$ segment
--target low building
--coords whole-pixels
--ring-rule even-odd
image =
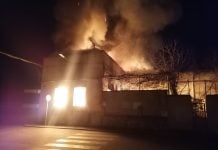
[[[41,90],[40,103],[39,102],[40,107],[39,114],[40,120],[45,120],[46,125],[48,123],[54,124],[56,122],[64,122],[67,120],[70,124],[75,121],[80,118],[87,119],[77,122],[84,122],[85,125],[90,118],[90,114],[101,114],[102,110],[102,79],[104,75],[108,75],[117,76],[124,74],[124,72],[120,66],[109,56],[105,52],[101,50],[95,49],[91,49],[87,50],[69,51],[64,51],[60,53],[54,53],[48,57],[44,59]],[[57,119],[57,115],[59,115],[59,119]],[[84,117],[77,117],[82,115]],[[65,121],[62,120],[67,117]]]
[[[136,75],[129,79],[127,74],[123,70],[115,61],[102,50],[94,49],[88,49],[90,50],[71,51],[63,51],[60,53],[55,53],[44,59],[39,108],[39,117],[40,121],[50,125],[68,125],[91,126],[120,127],[118,128],[133,128],[137,129],[142,128],[148,128],[152,129],[161,128],[166,128],[170,125],[175,128],[190,128],[191,123],[190,118],[192,115],[190,111],[187,113],[183,113],[191,108],[191,97],[186,97],[176,96],[172,98],[167,97],[167,90],[163,89],[155,89],[148,85],[165,86],[165,76],[158,74],[145,75],[141,76]],[[177,105],[184,104],[182,108],[176,114],[174,111]],[[121,88],[117,85],[122,85],[124,84],[128,86]],[[174,101],[178,100],[178,103],[170,103],[172,99]],[[136,83],[145,83],[145,82],[150,84],[141,85]],[[171,119],[171,122],[167,122],[166,119]],[[178,124],[183,123],[183,126],[178,126]],[[157,77],[161,81],[157,82]]]

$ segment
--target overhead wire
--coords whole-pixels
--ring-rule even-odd
[[[0,51],[0,55],[1,54],[10,58],[21,61],[27,63],[34,65],[40,68],[42,68],[42,65],[27,59],[22,58],[11,54]]]

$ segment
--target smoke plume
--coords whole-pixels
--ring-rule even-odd
[[[151,53],[158,49],[161,43],[161,40],[157,34],[168,25],[176,21],[180,14],[180,8],[178,4],[175,0],[59,0],[55,11],[55,15],[58,22],[58,30],[55,36],[55,41],[57,48],[62,49],[80,50],[90,48],[94,45],[95,46],[106,51],[124,70],[130,72],[147,71],[152,69]]]

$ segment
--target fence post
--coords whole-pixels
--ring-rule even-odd
[[[205,96],[205,98],[207,94],[207,90],[206,86],[207,86],[206,80],[204,80],[204,86]]]
[[[140,76],[138,76],[138,88],[140,91]]]
[[[189,84],[189,80],[187,81],[188,83],[188,93],[190,96],[190,89]]]
[[[192,79],[193,85],[193,98],[195,101],[195,84],[194,81],[195,83],[194,79],[195,81],[194,77],[195,79],[194,75],[195,76],[193,72],[193,81]]]

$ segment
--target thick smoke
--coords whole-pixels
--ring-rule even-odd
[[[55,41],[57,48],[62,49],[82,50],[95,46],[105,50],[125,71],[134,72],[152,70],[151,57],[151,53],[158,49],[161,43],[161,40],[158,35],[159,31],[163,30],[168,25],[176,21],[180,14],[180,8],[175,0],[59,0],[56,9],[56,18],[58,22],[58,30],[55,37]]]

